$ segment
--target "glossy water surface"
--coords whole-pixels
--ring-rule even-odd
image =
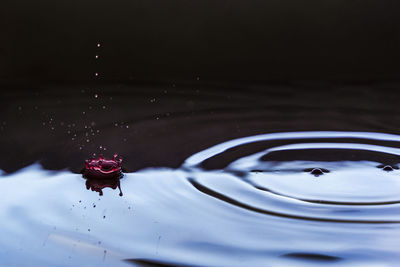
[[[113,266],[159,264],[205,266],[235,266],[290,265],[303,266],[327,264],[338,266],[358,265],[367,266],[395,265],[400,259],[400,174],[397,166],[400,153],[400,136],[396,135],[364,132],[289,132],[258,135],[231,140],[206,149],[187,158],[180,168],[150,168],[125,175],[120,182],[124,194],[121,198],[116,190],[106,189],[101,197],[95,192],[87,191],[83,177],[68,171],[47,171],[37,163],[10,175],[3,175],[0,180],[0,193],[2,197],[0,211],[2,236],[0,246],[1,264],[5,266],[38,265],[68,266],[86,265]]]
[[[161,84],[37,86],[1,86],[0,123],[0,266],[147,266],[156,264],[190,266],[306,266],[312,265],[359,266],[396,266],[400,259],[400,136],[398,132],[399,99],[396,84],[351,86],[322,84],[295,85],[207,84],[197,80],[186,84]],[[90,156],[110,158],[116,152],[122,157],[123,179],[83,179],[81,172]]]

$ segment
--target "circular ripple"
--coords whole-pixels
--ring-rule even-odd
[[[251,211],[271,215],[305,220],[356,223],[400,223],[400,174],[398,167],[400,157],[400,136],[388,134],[359,132],[295,132],[293,133],[275,133],[242,138],[226,142],[197,153],[186,160],[183,166],[191,172],[190,181],[194,187],[203,193],[236,206]]]

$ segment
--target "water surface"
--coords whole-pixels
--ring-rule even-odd
[[[400,136],[396,134],[397,105],[393,85],[378,90],[365,87],[332,87],[330,91],[294,86],[248,87],[246,92],[239,88],[203,84],[181,85],[170,84],[147,86],[142,85],[95,88],[85,87],[55,88],[47,87],[25,90],[21,87],[7,90],[3,98],[0,148],[5,152],[0,159],[1,172],[0,183],[0,266],[145,266],[157,264],[185,266],[268,266],[273,265],[296,266],[324,265],[347,266],[395,266],[400,259],[400,175],[399,170]],[[87,182],[80,173],[85,159],[94,153],[108,155],[115,152],[122,156],[125,175],[120,181],[123,196],[116,190],[105,188],[102,196],[87,188]]]

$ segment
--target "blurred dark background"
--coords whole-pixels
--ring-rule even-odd
[[[304,1],[288,0],[204,0],[198,1],[176,0],[122,0],[108,1],[80,0],[58,1],[51,0],[25,1],[3,0],[0,9],[1,40],[0,45],[0,82],[80,82],[93,80],[94,69],[99,72],[99,78],[105,81],[150,81],[191,80],[201,76],[201,80],[255,82],[301,80],[369,81],[398,80],[400,71],[400,15],[400,2],[395,0],[308,0]],[[101,55],[97,63],[94,56],[97,52]],[[96,49],[97,41],[101,43],[101,49]]]
[[[330,0],[212,0],[191,1],[185,0],[124,0],[106,1],[80,0],[56,1],[52,0],[24,1],[2,0],[0,11],[0,169],[10,173],[38,161],[47,169],[69,168],[78,173],[83,166],[83,161],[94,153],[110,156],[114,153],[122,154],[125,170],[131,171],[154,166],[177,167],[190,155],[208,147],[233,138],[270,132],[320,130],[398,132],[400,60],[400,2],[393,0],[382,1]]]

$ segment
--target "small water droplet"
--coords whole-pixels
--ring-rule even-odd
[[[382,169],[383,170],[389,172],[389,171],[393,171],[399,169],[399,167],[395,165],[386,165],[380,164],[382,165],[378,165],[377,167]]]
[[[388,171],[393,171],[393,168],[392,167],[387,165],[387,166],[384,167],[383,170]]]
[[[317,177],[325,173],[329,173],[330,171],[326,169],[322,168],[306,168],[308,169],[304,169],[303,171],[308,172],[316,177]]]
[[[318,168],[314,168],[311,172],[311,174],[314,174],[312,175],[318,176],[323,174],[322,170]]]

